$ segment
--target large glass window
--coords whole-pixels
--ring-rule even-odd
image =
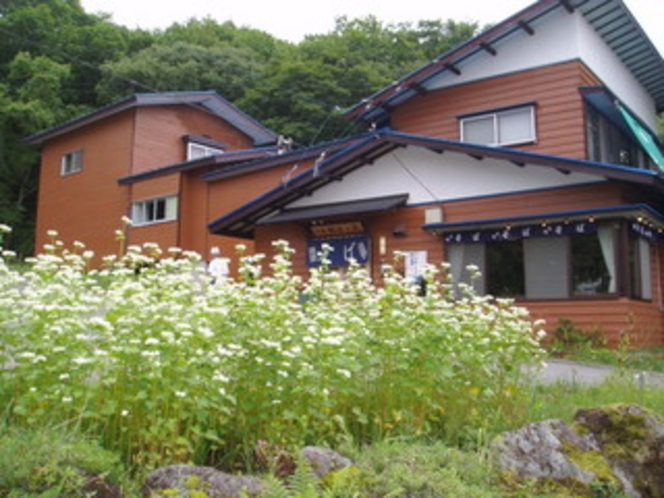
[[[587,108],[587,142],[588,158],[594,161],[645,168],[650,168],[649,160],[635,141],[623,130],[619,129],[616,125],[593,106],[588,103]]]
[[[572,284],[572,293],[576,296],[583,296],[603,294],[615,292],[615,278],[611,275],[615,273],[615,259],[613,255],[613,239],[610,232],[606,232],[604,244],[600,240],[599,234],[590,234],[575,236],[570,239],[572,266],[571,270]]]
[[[486,248],[487,266],[487,290],[490,295],[501,297],[508,297],[525,296],[524,246],[522,240],[514,240],[488,243]]]
[[[533,105],[484,113],[477,115],[462,117],[460,121],[462,141],[488,145],[513,145],[532,142],[536,141],[535,116],[535,109]]]
[[[624,253],[618,251],[618,241],[629,227],[615,222],[607,222],[599,225],[591,232],[570,235],[531,237],[514,240],[468,243],[449,243],[446,248],[446,256],[451,268],[451,278],[457,289],[460,282],[471,283],[466,267],[471,264],[478,268],[482,274],[480,280],[472,282],[476,291],[500,297],[524,297],[528,299],[562,299],[600,296],[623,295],[638,299],[652,299],[652,288],[650,242],[630,229]],[[622,279],[619,287],[619,274]]]

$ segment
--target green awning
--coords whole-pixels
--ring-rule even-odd
[[[660,171],[664,172],[664,156],[656,138],[649,130],[642,125],[636,117],[619,103],[617,105],[625,120],[633,132],[639,142],[651,158],[655,164],[659,167]]]

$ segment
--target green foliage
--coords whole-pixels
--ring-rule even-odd
[[[494,471],[487,453],[471,451],[463,452],[438,442],[426,443],[419,441],[386,441],[362,449],[355,456],[357,471],[354,475],[353,482],[361,491],[357,496],[413,497],[422,496],[461,496],[471,498],[485,498],[503,496],[497,481],[497,475]]]
[[[12,497],[60,497],[65,498],[86,497],[96,490],[114,488],[119,491],[126,477],[119,462],[118,456],[105,450],[92,442],[57,429],[39,429],[35,431],[13,430],[0,430],[0,495]]]
[[[474,24],[424,20],[417,24],[384,25],[371,17],[356,20],[340,19],[333,33],[310,37],[298,45],[287,43],[258,30],[235,26],[232,22],[219,23],[209,18],[173,25],[162,32],[132,30],[112,24],[107,15],[87,14],[77,0],[7,0],[0,5],[0,129],[0,223],[11,224],[15,229],[9,246],[24,256],[32,252],[38,171],[38,153],[20,142],[27,136],[135,92],[190,90],[216,90],[277,132],[293,137],[297,143],[305,144],[347,136],[358,130],[341,118],[341,110],[472,35],[477,28]]]
[[[565,356],[570,355],[583,355],[585,351],[592,351],[598,348],[603,348],[606,344],[604,336],[597,330],[589,331],[579,328],[570,320],[566,318],[561,318],[553,334],[553,342],[551,346],[552,351],[556,354]]]
[[[97,271],[88,268],[92,254],[79,244],[69,250],[55,240],[29,270],[19,273],[0,265],[0,342],[0,402],[8,407],[10,423],[24,428],[76,421],[82,429],[96,435],[107,448],[123,453],[128,463],[147,468],[169,462],[204,461],[223,454],[229,464],[251,455],[259,439],[287,449],[320,442],[332,446],[347,438],[364,443],[405,435],[444,437],[451,441],[474,439],[488,427],[512,420],[524,400],[520,393],[521,364],[541,358],[537,337],[525,310],[510,303],[474,295],[469,288],[464,298],[452,301],[449,287],[432,267],[427,296],[421,298],[408,280],[385,267],[385,286],[377,289],[364,269],[354,267],[344,276],[320,268],[306,282],[291,274],[290,250],[286,245],[271,263],[271,276],[211,285],[203,278],[199,255],[174,251],[159,258],[158,247],[130,247],[126,256],[105,258],[105,267]],[[244,256],[241,274],[260,274],[259,257]],[[302,293],[310,298],[301,305]]]

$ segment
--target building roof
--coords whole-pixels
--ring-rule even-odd
[[[209,113],[227,122],[250,137],[256,146],[274,143],[278,135],[266,128],[257,121],[212,90],[211,91],[147,93],[136,94],[109,104],[87,114],[39,132],[25,139],[28,144],[39,146],[54,138],[136,107],[180,105],[188,105]]]
[[[281,212],[289,205],[302,197],[310,195],[317,190],[332,182],[339,181],[346,175],[357,169],[374,162],[382,156],[396,149],[409,146],[420,147],[440,152],[450,151],[468,155],[477,159],[488,158],[507,161],[518,167],[529,165],[553,168],[563,172],[573,172],[589,174],[603,178],[656,188],[660,192],[664,192],[664,179],[654,171],[583,160],[567,158],[517,150],[508,148],[487,146],[394,131],[386,128],[363,136],[362,140],[357,141],[322,161],[316,166],[292,178],[289,182],[269,191],[246,204],[214,221],[208,225],[210,231],[217,234],[251,238],[256,224],[265,221],[268,216]]]
[[[458,65],[480,53],[496,54],[498,42],[519,31],[534,32],[533,23],[540,18],[560,9],[570,12],[579,11],[649,93],[654,100],[657,112],[664,112],[664,60],[622,0],[540,0],[481,33],[477,36],[443,54],[429,63],[415,70],[389,86],[378,91],[346,111],[347,117],[381,125],[386,123],[390,109],[426,92],[426,85],[429,80],[446,72],[458,73]]]

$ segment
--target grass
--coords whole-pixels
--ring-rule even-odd
[[[461,496],[469,498],[482,498],[548,496],[527,483],[503,482],[493,466],[489,446],[494,437],[503,429],[516,429],[524,423],[556,418],[570,422],[578,409],[617,403],[639,404],[664,418],[664,398],[661,391],[650,389],[636,389],[629,378],[617,376],[600,385],[592,386],[565,384],[523,386],[528,400],[519,421],[514,421],[514,427],[491,427],[468,436],[462,444],[453,444],[443,439],[427,438],[392,438],[365,445],[349,440],[337,449],[355,462],[352,468],[335,474],[325,481],[326,488],[309,494],[299,493],[297,486],[283,487],[279,496],[298,498],[303,496],[333,498],[379,497],[406,498],[445,496]],[[15,498],[27,498],[39,496],[64,497],[88,496],[76,491],[76,486],[83,486],[85,476],[98,475],[122,488],[124,498],[137,497],[143,475],[140,469],[122,470],[119,455],[103,449],[93,441],[59,429],[17,430],[0,429],[0,446],[3,450],[0,460],[0,495]]]

